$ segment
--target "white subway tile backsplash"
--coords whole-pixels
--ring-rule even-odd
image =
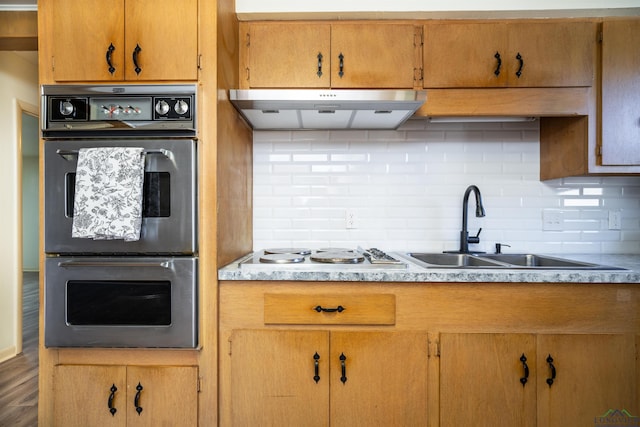
[[[600,176],[576,177],[539,182],[539,122],[509,123],[428,123],[422,120],[410,120],[397,131],[254,131],[254,249],[289,246],[334,247],[376,246],[386,250],[414,250],[439,252],[458,248],[463,194],[468,185],[475,184],[480,188],[487,216],[479,219],[474,216],[474,195],[469,198],[468,231],[473,235],[482,226],[481,243],[471,248],[492,252],[496,242],[512,245],[504,252],[583,253],[640,253],[640,178],[631,176],[604,177]],[[562,211],[561,231],[543,231],[542,210]],[[622,217],[621,230],[609,230],[608,210],[620,210]],[[356,216],[356,229],[346,229],[345,212],[349,208]]]

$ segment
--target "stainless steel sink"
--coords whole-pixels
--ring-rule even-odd
[[[584,262],[561,258],[531,254],[493,254],[491,255],[479,255],[480,257],[504,263],[521,267],[536,268],[561,268],[565,269],[580,268],[596,268],[600,265]]]
[[[410,257],[427,267],[438,267],[461,268],[474,267],[472,268],[487,267],[495,268],[504,267],[504,265],[489,259],[485,259],[477,256],[466,254],[431,253],[409,253]]]
[[[413,261],[417,264],[427,268],[482,268],[515,269],[549,269],[572,270],[625,270],[620,268],[556,257],[532,254],[466,254],[444,253],[408,253],[409,259]]]

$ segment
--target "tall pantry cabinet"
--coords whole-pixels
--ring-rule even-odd
[[[134,425],[153,425],[208,426],[217,425],[217,268],[251,250],[251,215],[250,178],[252,135],[230,103],[217,95],[238,87],[238,24],[233,0],[185,0],[177,3],[166,0],[116,0],[111,2],[60,0],[38,0],[39,84],[137,84],[197,83],[198,193],[198,255],[200,259],[198,287],[199,346],[195,349],[150,349],[46,348],[41,344],[39,351],[39,426]],[[40,251],[40,294],[44,296],[44,251]],[[40,322],[40,343],[44,343],[43,304],[41,299]],[[40,241],[43,242],[43,197],[41,192]]]

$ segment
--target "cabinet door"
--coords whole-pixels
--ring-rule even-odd
[[[54,420],[53,425],[58,426],[72,427],[101,426],[107,427],[126,426],[127,408],[129,404],[127,397],[126,374],[126,368],[122,366],[87,366],[59,365],[54,368],[54,391],[53,395],[54,413]],[[114,410],[111,414],[110,407]]]
[[[334,24],[331,28],[331,88],[414,88],[415,50],[415,29],[413,25],[380,23],[378,24]]]
[[[427,426],[427,375],[428,341],[426,332],[331,332],[331,389],[330,394],[331,426]]]
[[[508,77],[508,85],[514,87],[588,87],[593,85],[595,80],[595,63],[597,24],[593,22],[564,22],[532,23],[508,23],[508,30],[509,45],[505,71]]]
[[[602,116],[601,125],[602,165],[640,165],[640,105],[638,101],[640,97],[640,81],[638,77],[638,71],[640,67],[640,19],[626,19],[622,20],[605,20],[603,24],[602,59]]]
[[[331,59],[330,40],[331,28],[329,24],[304,23],[254,23],[249,25],[247,38],[240,41],[247,43],[248,55],[248,62],[245,70],[240,70],[240,77],[248,79],[248,86],[254,88],[278,88],[287,87],[310,88],[328,88],[330,84],[330,63]]]
[[[320,331],[244,330],[235,330],[231,338],[231,426],[329,426],[329,333]]]
[[[507,62],[506,25],[498,23],[449,23],[432,23],[424,25],[424,44],[423,51],[424,73],[424,88],[461,88],[498,87],[506,85]]]
[[[52,9],[53,14],[52,18],[46,21],[51,27],[47,32],[50,36],[50,41],[53,45],[53,75],[56,81],[77,81],[122,80],[124,76],[124,0],[117,0],[106,2],[99,0],[85,0],[80,3],[75,0],[55,0]],[[109,56],[114,69],[111,73],[107,60]],[[115,50],[109,52],[110,45]]]
[[[536,422],[536,342],[534,334],[453,334],[445,333],[440,336],[440,427],[475,426],[534,426]],[[528,378],[524,385],[522,383],[527,376],[528,370]],[[526,361],[520,360],[524,356]]]
[[[128,366],[127,371],[127,395],[128,399],[127,408],[128,425],[141,426],[197,426],[198,408],[197,402],[198,396],[198,376],[196,367],[152,367]]]
[[[127,0],[125,13],[126,19],[126,39],[125,56],[126,60],[125,77],[128,80],[197,80],[198,44],[198,17],[197,0],[182,0],[178,3],[172,0]],[[134,61],[134,55],[137,59],[137,67]]]
[[[604,416],[609,411],[626,410],[636,417],[640,413],[636,383],[636,362],[635,337],[622,335],[543,335],[538,337],[538,425],[558,426],[579,425],[593,425],[596,418]],[[552,378],[552,367],[546,360],[549,356],[553,357],[551,363],[557,374],[550,387],[546,380]]]

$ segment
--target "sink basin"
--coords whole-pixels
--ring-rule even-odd
[[[561,258],[529,254],[493,254],[491,255],[480,255],[482,258],[496,261],[521,267],[536,268],[561,268],[565,269],[578,268],[595,268],[599,265],[590,263],[577,261]]]
[[[428,267],[451,267],[456,268],[475,267],[490,267],[494,268],[499,267],[504,267],[504,265],[494,261],[467,254],[428,253],[410,253],[409,256]]]
[[[408,253],[409,258],[417,264],[427,268],[482,268],[515,269],[547,269],[570,270],[625,270],[620,268],[549,256],[530,254],[466,254],[444,253]]]

